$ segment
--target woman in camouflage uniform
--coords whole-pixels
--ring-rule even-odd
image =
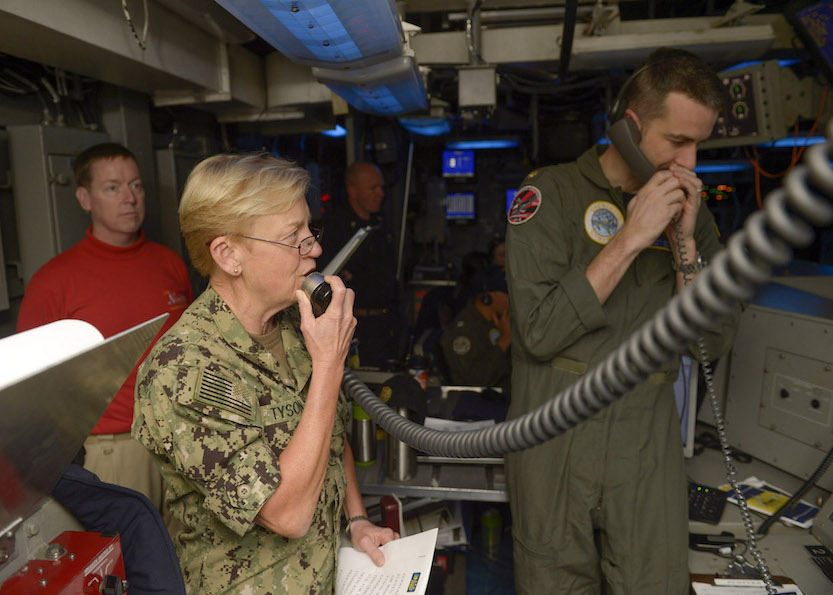
[[[166,500],[173,518],[171,530],[189,593],[332,593],[342,510],[350,521],[348,531],[355,547],[368,553],[378,566],[385,562],[378,546],[398,537],[389,529],[377,527],[367,520],[345,431],[350,415],[340,389],[344,363],[356,323],[352,312],[354,295],[337,277],[328,277],[333,298],[326,312],[316,319],[300,286],[321,253],[318,234],[309,229],[310,214],[304,197],[310,178],[302,167],[267,154],[214,156],[201,162],[188,177],[180,207],[180,223],[193,265],[210,280],[208,287],[153,349],[139,371],[133,433],[157,458],[167,485]]]

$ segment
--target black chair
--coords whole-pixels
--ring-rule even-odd
[[[52,492],[52,496],[73,514],[86,530],[103,533],[119,533],[130,595],[186,595],[185,585],[173,544],[159,512],[143,494],[127,488],[103,482],[94,474],[77,464],[70,464]]]

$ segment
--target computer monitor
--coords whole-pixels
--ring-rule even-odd
[[[510,209],[515,196],[517,192],[516,188],[506,189],[506,212],[508,213]]]
[[[833,40],[828,33],[829,25],[833,16],[833,2],[821,0],[795,0],[786,7],[784,12],[785,16],[810,54],[819,65],[828,83],[833,83]]]
[[[829,293],[833,281],[822,265],[795,266],[795,261],[786,271],[761,289],[748,303],[741,314],[730,355],[725,388],[725,417],[730,442],[733,447],[800,478],[811,477],[833,445],[833,353],[830,346],[833,335],[833,294]],[[817,478],[817,486],[828,491],[833,490],[833,474],[828,472]]]
[[[698,364],[687,356],[681,356],[681,362],[678,376],[674,383],[675,398],[682,435],[684,456],[688,458],[693,457],[697,403],[698,377]]]
[[[475,171],[474,150],[444,150],[443,154],[442,173],[444,177],[475,177]]]
[[[452,193],[446,195],[446,220],[474,220],[476,215],[475,208],[475,197],[474,193]]]

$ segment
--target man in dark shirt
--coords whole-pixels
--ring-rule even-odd
[[[442,352],[451,385],[483,387],[489,389],[482,392],[459,391],[453,411],[454,419],[494,419],[500,421],[505,419],[510,401],[511,343],[508,290],[503,269],[491,264],[474,278],[472,285],[477,292],[443,332],[441,342]]]
[[[441,342],[443,353],[452,384],[491,387],[500,387],[508,395],[510,383],[511,361],[509,350],[511,343],[508,290],[503,270],[496,266],[491,266],[477,276],[474,285],[478,292],[444,331]]]
[[[348,204],[338,206],[324,219],[323,254],[319,260],[322,267],[326,265],[360,228],[370,225],[373,229],[339,273],[346,285],[356,292],[354,311],[358,324],[355,336],[358,340],[359,361],[362,366],[384,367],[390,359],[397,359],[401,318],[399,312],[399,291],[396,275],[395,245],[391,234],[380,215],[384,193],[384,179],[378,167],[369,162],[355,162],[347,168],[345,176]]]

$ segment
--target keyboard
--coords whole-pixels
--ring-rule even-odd
[[[718,524],[722,516],[726,503],[727,497],[727,493],[716,488],[695,483],[690,481],[688,485],[689,515],[690,520],[714,524]]]
[[[833,584],[833,555],[824,545],[812,546],[805,546],[809,553],[813,562],[816,564],[828,580]]]

